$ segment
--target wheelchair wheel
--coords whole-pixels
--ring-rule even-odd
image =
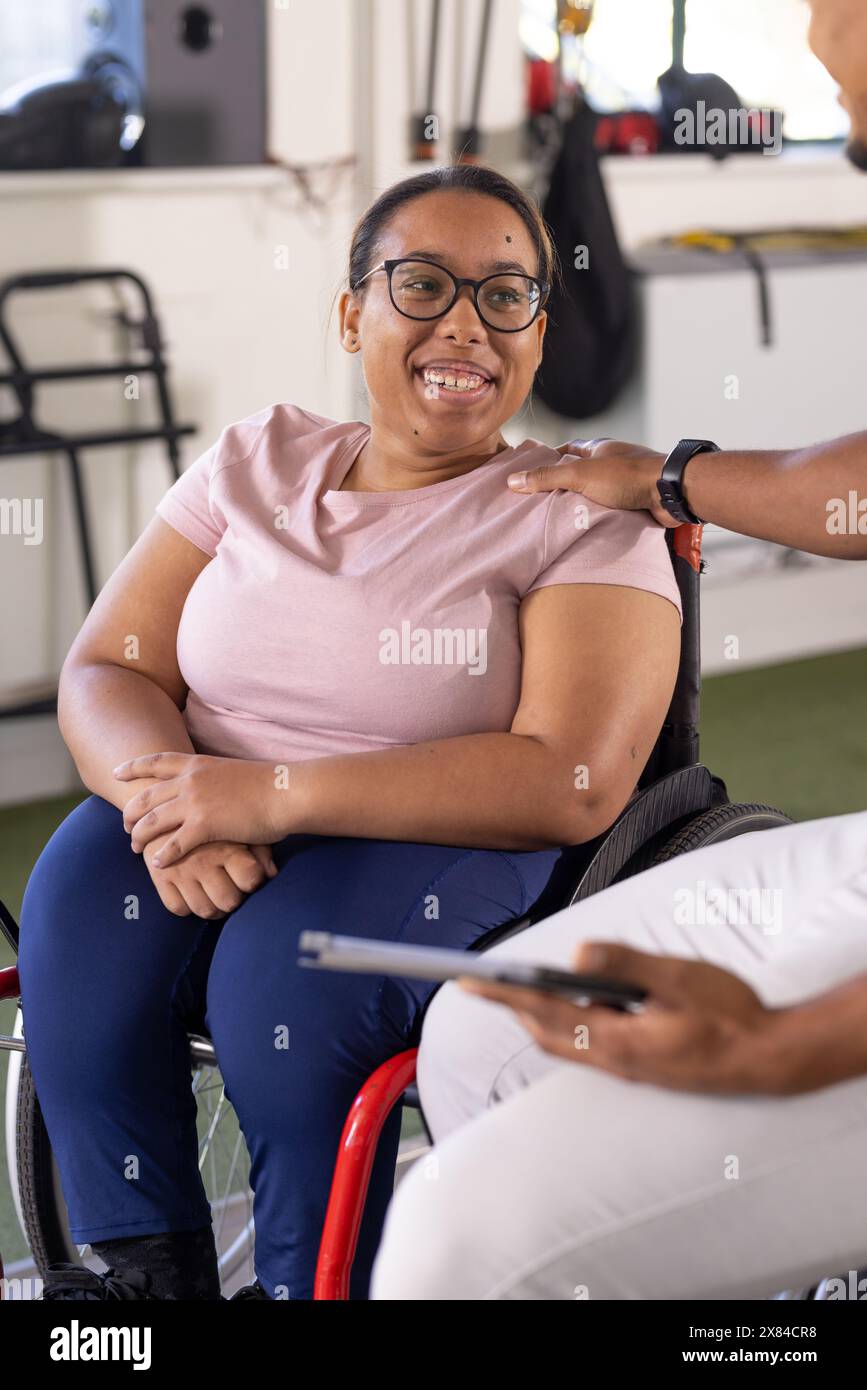
[[[775,808],[761,804],[746,804],[729,802],[709,809],[690,821],[655,848],[644,867],[663,863],[696,849],[729,840],[743,834],[776,828],[795,823],[790,816]]]
[[[11,1052],[7,1082],[6,1113],[7,1162],[18,1220],[41,1277],[50,1263],[65,1261],[102,1267],[88,1245],[77,1245],[71,1237],[60,1179],[25,1052]],[[211,1209],[222,1287],[229,1294],[240,1284],[252,1282],[254,1237],[248,1154],[233,1108],[227,1099],[217,1065],[194,1061],[191,1083],[198,1107],[199,1166]],[[21,1036],[21,1013],[19,1009],[14,1032]]]
[[[612,879],[612,883],[621,882],[653,867],[696,849],[731,839],[743,834],[785,826],[793,823],[792,818],[776,808],[757,803],[734,803],[726,801],[711,807],[684,821],[675,822],[648,840],[633,854]],[[600,887],[588,890],[582,882],[570,902],[582,901]]]

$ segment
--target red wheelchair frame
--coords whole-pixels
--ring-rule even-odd
[[[321,1239],[314,1285],[314,1300],[346,1300],[349,1296],[349,1282],[371,1174],[380,1135],[389,1114],[415,1079],[417,1049],[409,1049],[388,1060],[375,1070],[358,1093],[347,1117],[341,1138]]]

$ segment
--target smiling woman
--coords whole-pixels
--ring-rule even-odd
[[[60,727],[91,796],[62,824],[36,865],[25,896],[19,966],[31,1066],[65,1190],[73,1238],[135,1268],[148,1263],[148,1233],[211,1235],[183,1061],[187,1018],[209,1031],[254,1164],[257,1276],[268,1297],[309,1298],[334,1154],[344,1116],[361,1081],[385,1058],[414,1043],[432,987],[359,975],[314,981],[296,965],[299,932],[320,929],[467,948],[538,900],[565,845],[593,839],[616,818],[632,794],[668,708],[679,656],[679,597],[662,531],[647,513],[616,511],[562,491],[517,495],[506,485],[509,472],[557,462],[557,452],[530,438],[510,448],[501,430],[527,398],[540,359],[554,256],[538,211],[514,184],[481,165],[433,170],[388,189],[359,222],[339,311],[342,346],[362,356],[371,423],[333,421],[283,400],[228,426],[161,499],[157,515],[99,596],[62,669]],[[353,1280],[353,1296],[364,1297],[392,1182],[400,1116],[395,1110],[380,1145]],[[184,1279],[160,1266],[158,1296],[215,1296],[213,1264],[203,1294],[176,1294]],[[131,1132],[136,1133],[142,1180],[125,1180]],[[134,899],[137,916],[117,931],[118,912]],[[76,1030],[74,1063],[63,1041]],[[288,1025],[291,1049],[274,1045]]]
[[[405,410],[407,427],[398,459],[373,449],[357,461],[348,485],[378,486],[377,475],[398,469],[390,486],[401,486],[400,474],[421,472],[423,484],[471,470],[482,456],[507,448],[500,427],[524,404],[541,358],[545,324],[544,306],[555,272],[555,252],[537,207],[514,183],[484,166],[455,165],[423,173],[389,188],[372,206],[357,227],[350,252],[349,287],[340,298],[341,339],[347,351],[361,352],[375,429],[378,400],[388,400],[390,414]],[[429,466],[431,449],[438,455],[435,467]]]

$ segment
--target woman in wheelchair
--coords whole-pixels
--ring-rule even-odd
[[[24,896],[19,967],[29,1061],[62,1182],[73,1241],[91,1246],[119,1276],[144,1269],[158,1298],[220,1298],[210,1212],[197,1164],[196,1108],[190,1085],[189,1031],[209,1033],[251,1156],[258,1284],[264,1297],[308,1299],[341,1124],[360,1084],[384,1059],[415,1043],[431,986],[360,975],[313,975],[296,966],[298,935],[308,928],[468,949],[538,899],[563,848],[601,834],[629,801],[664,720],[678,667],[680,602],[661,528],[645,513],[611,510],[564,491],[515,498],[506,475],[559,457],[532,437],[509,447],[501,430],[526,401],[541,354],[554,252],[536,207],[510,181],[483,167],[457,166],[429,171],[389,188],[363,216],[352,238],[347,288],[339,298],[341,346],[361,356],[371,424],[336,422],[282,401],[226,428],[163,497],[155,517],[101,592],[63,666],[59,726],[90,796],[64,820],[37,861]],[[392,1184],[401,1118],[393,1111],[379,1147],[354,1268],[351,1297],[364,1298]]]

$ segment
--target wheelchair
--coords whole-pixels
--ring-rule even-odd
[[[630,802],[607,830],[589,842],[565,848],[541,897],[524,917],[501,924],[472,947],[482,951],[613,884],[678,855],[744,834],[791,824],[791,817],[768,805],[731,803],[724,781],[699,762],[700,643],[699,588],[701,570],[701,526],[685,524],[665,532],[683,607],[680,662],[674,691],[665,722]],[[16,966],[0,969],[0,999],[19,1000],[13,1035],[0,1036],[0,1047],[10,1050],[6,1100],[6,1134],[9,1174],[18,1220],[40,1275],[58,1260],[85,1263],[89,1246],[77,1246],[70,1237],[59,1176],[28,1064]],[[409,1049],[381,1065],[361,1088],[349,1112],[338,1149],[317,1264],[314,1299],[345,1300],[377,1142],[388,1115],[396,1104],[420,1108],[414,1084],[416,1049]],[[223,1291],[252,1280],[253,1222],[248,1159],[242,1135],[221,1081],[212,1039],[190,1033],[191,1083],[198,1102],[200,1170],[211,1205]],[[19,927],[0,901],[0,926],[17,955]],[[424,1152],[424,1143],[417,1140],[408,1154],[403,1143],[398,1169]]]

